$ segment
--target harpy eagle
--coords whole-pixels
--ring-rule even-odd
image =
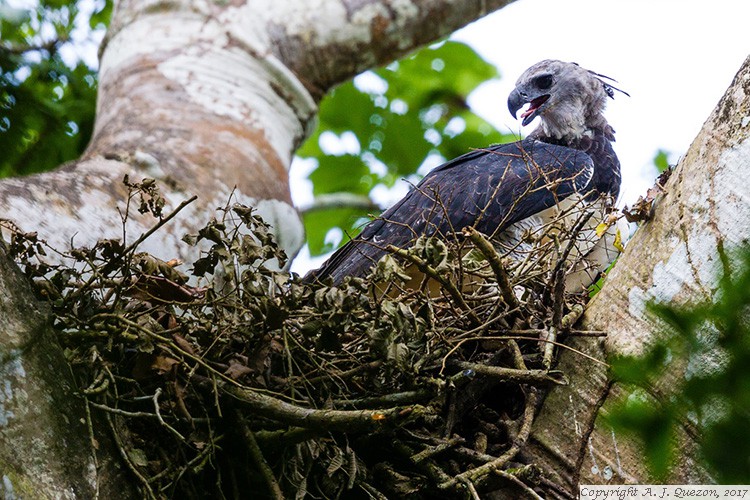
[[[521,75],[508,98],[508,109],[515,118],[522,107],[529,105],[520,115],[524,126],[540,116],[540,125],[526,138],[517,142],[492,146],[465,154],[439,166],[430,172],[403,198],[363,228],[361,233],[334,253],[323,266],[304,277],[307,282],[330,279],[337,285],[347,276],[364,276],[388,252],[387,247],[409,248],[420,236],[438,236],[449,239],[468,225],[497,241],[504,241],[517,248],[523,239],[523,233],[544,227],[562,214],[569,220],[581,219],[582,209],[588,212],[585,230],[579,232],[566,280],[566,289],[577,292],[592,283],[598,273],[606,268],[617,253],[612,247],[614,232],[611,228],[603,233],[595,230],[611,211],[620,189],[620,163],[613,149],[614,131],[603,116],[607,98],[613,98],[615,91],[623,92],[612,85],[609,78],[585,69],[576,64],[554,60],[544,60],[532,66]]]

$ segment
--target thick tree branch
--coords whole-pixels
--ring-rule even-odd
[[[289,14],[278,8],[267,10],[267,25],[274,53],[297,75],[314,96],[321,97],[331,86],[348,79],[369,68],[387,63],[402,56],[420,46],[443,37],[479,18],[512,2],[510,0],[326,0],[320,8],[297,12],[294,23],[285,23],[282,18]]]
[[[339,430],[353,433],[366,431],[373,432],[380,430],[389,430],[418,415],[422,411],[419,406],[401,407],[392,407],[380,410],[336,410],[307,408],[291,404],[259,392],[227,384],[223,386],[223,390],[242,404],[248,405],[255,415],[266,416],[291,425],[322,431],[328,431]]]

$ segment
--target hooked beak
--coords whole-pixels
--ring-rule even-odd
[[[545,94],[532,98],[531,98],[524,92],[517,87],[510,94],[508,98],[508,108],[511,114],[515,118],[517,118],[517,113],[525,104],[529,103],[530,105],[528,109],[521,114],[522,124],[524,126],[528,125],[534,118],[540,114],[543,109],[543,106],[551,96],[549,94]]]

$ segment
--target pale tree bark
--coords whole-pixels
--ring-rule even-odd
[[[93,138],[82,159],[54,172],[0,183],[0,213],[63,250],[73,238],[78,245],[122,236],[122,221],[114,207],[123,205],[125,189],[121,181],[126,173],[135,181],[147,176],[158,180],[168,201],[173,207],[195,194],[200,198],[141,248],[161,258],[191,260],[195,251],[179,241],[183,235],[203,226],[216,208],[226,205],[232,192],[236,201],[254,206],[275,227],[279,244],[293,256],[305,240],[301,222],[291,203],[287,174],[293,153],[314,127],[318,101],[332,86],[372,66],[388,62],[426,42],[432,41],[505,4],[510,0],[396,0],[382,1],[321,0],[310,2],[272,0],[220,3],[199,0],[162,3],[145,0],[124,0],[118,3],[102,51],[96,121]],[[131,239],[137,238],[152,221],[132,216],[126,228]]]
[[[293,152],[313,129],[318,101],[332,86],[372,66],[390,61],[423,44],[437,39],[513,0],[266,0],[238,2],[124,0],[118,3],[102,50],[95,134],[82,158],[50,173],[0,182],[0,217],[15,221],[23,230],[35,232],[57,249],[66,250],[70,244],[89,245],[102,238],[120,238],[124,234],[121,214],[127,191],[121,180],[126,174],[135,182],[145,177],[156,178],[168,203],[165,213],[196,194],[198,199],[140,248],[164,259],[197,257],[191,247],[180,243],[181,237],[202,227],[218,207],[226,205],[233,192],[236,201],[254,206],[275,229],[278,241],[290,256],[295,254],[304,240],[301,222],[291,203],[287,174]],[[98,461],[88,436],[82,406],[76,404],[62,351],[51,336],[45,310],[34,300],[3,252],[0,256],[3,329],[0,372],[0,456],[1,490],[6,498],[83,497],[124,498],[129,490],[112,465],[113,452],[101,438]],[[131,212],[126,226],[128,241],[134,241],[155,222]]]
[[[748,57],[733,82],[672,174],[661,197],[657,199],[652,220],[640,227],[609,276],[602,290],[588,306],[584,319],[584,328],[608,332],[607,341],[577,341],[573,346],[601,359],[618,354],[637,354],[664,334],[655,320],[646,313],[645,304],[652,300],[676,305],[702,302],[715,298],[722,270],[720,251],[728,252],[750,240],[750,63]],[[546,470],[555,472],[560,480],[574,488],[577,480],[584,484],[611,482],[648,483],[650,479],[639,446],[628,437],[618,435],[602,421],[601,415],[623,395],[624,389],[608,379],[606,367],[588,362],[571,352],[562,352],[560,367],[571,379],[570,386],[552,390],[535,424],[532,455]],[[679,431],[679,454],[677,466],[669,479],[672,483],[704,484],[713,482],[711,476],[698,462],[695,430],[691,422],[684,422]],[[668,397],[675,383],[685,377],[686,365],[675,362],[654,386],[654,391]],[[706,366],[712,366],[722,354],[716,352],[701,361]]]

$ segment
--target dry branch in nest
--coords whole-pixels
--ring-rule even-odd
[[[469,228],[448,243],[438,238],[420,238],[410,249],[395,249],[377,264],[369,278],[348,278],[341,286],[303,285],[295,275],[269,269],[269,263],[284,264],[285,256],[272,239],[270,229],[249,207],[228,204],[204,229],[184,240],[205,249],[188,276],[177,269],[177,262],[165,262],[137,251],[146,234],[132,243],[109,240],[65,253],[66,265],[44,263],[50,250],[32,234],[14,233],[10,246],[25,272],[35,281],[40,295],[54,304],[56,328],[77,376],[80,393],[91,413],[90,429],[103,425],[113,434],[125,464],[139,482],[146,498],[241,498],[254,491],[254,498],[463,498],[502,488],[528,496],[564,496],[533,463],[524,463],[522,455],[544,389],[566,383],[565,375],[553,369],[555,351],[580,316],[587,294],[565,293],[565,275],[576,265],[575,234],[581,233],[590,216],[581,210],[572,228],[531,233],[507,247]],[[162,215],[163,201],[152,182],[128,183],[132,193],[128,204],[154,215],[156,231],[180,210]]]

